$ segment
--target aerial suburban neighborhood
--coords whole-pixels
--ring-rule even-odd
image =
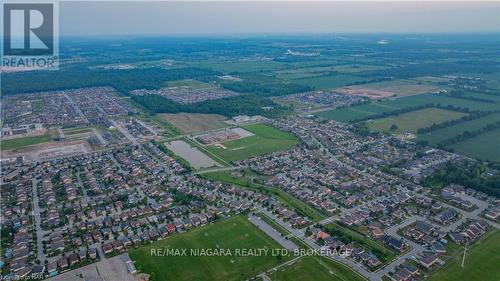
[[[382,281],[500,280],[500,71],[498,27],[491,33],[410,33],[402,31],[367,33],[296,33],[188,36],[133,35],[93,37],[61,36],[59,69],[53,71],[10,67],[1,70],[0,217],[0,280],[102,281],[279,280],[359,280]],[[257,6],[262,13],[287,5],[307,14],[303,19],[283,20],[291,25],[313,16],[299,3],[241,3],[241,20]],[[167,7],[202,7],[204,3],[158,3],[155,11],[170,19],[176,17]],[[131,9],[143,16],[144,3],[128,2],[118,14]],[[334,7],[343,3],[314,3],[333,13],[324,20],[333,21]],[[72,10],[75,16],[85,8],[75,9],[70,2],[60,5],[61,13]],[[450,3],[434,11],[451,14]],[[475,4],[489,13],[493,10],[488,3]],[[206,14],[179,18],[200,21]],[[95,17],[105,31],[111,25]],[[412,5],[390,2],[389,7]],[[101,7],[99,1],[84,7]],[[180,14],[193,12],[179,8]],[[272,19],[262,16],[263,23]]]

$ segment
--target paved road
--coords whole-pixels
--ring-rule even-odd
[[[278,231],[255,215],[249,214],[249,221],[251,222],[269,236],[277,242],[284,248],[290,251],[292,251],[299,248],[296,244],[282,236],[281,235]]]
[[[86,123],[88,124],[89,122],[88,120],[81,110],[72,98],[71,96],[66,93],[62,94],[67,98],[70,103],[75,110],[85,122]]]
[[[94,134],[99,141],[102,145],[107,145],[107,141],[103,138],[99,131],[95,128],[92,128],[92,130]]]
[[[38,194],[37,189],[37,180],[33,178],[32,183],[33,208],[34,222],[36,231],[37,241],[37,259],[41,261],[41,264],[44,264],[46,257],[45,259],[45,255],[43,252],[43,236],[45,232],[45,231],[42,230],[41,225],[41,220],[39,202]]]
[[[127,129],[122,127],[119,123],[114,120],[111,120],[111,122],[115,128],[116,127],[133,145],[138,145],[139,143],[136,138],[129,133]]]

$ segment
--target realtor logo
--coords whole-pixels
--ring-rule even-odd
[[[1,0],[4,2],[1,6],[2,24],[3,37],[2,52],[2,71],[49,70],[57,70],[59,65],[58,62],[59,40],[58,31],[58,4],[57,0],[31,0],[34,2],[29,2],[17,0]]]
[[[4,55],[25,56],[41,56],[54,54],[54,7],[52,3],[40,3],[34,4],[30,3],[16,4],[5,3],[3,9],[3,13]]]

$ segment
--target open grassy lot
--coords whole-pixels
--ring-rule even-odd
[[[458,143],[451,146],[451,147],[455,152],[483,160],[487,160],[491,161],[500,162],[500,128],[492,131],[481,134],[477,136]]]
[[[325,226],[335,235],[339,235],[347,238],[351,241],[355,242],[364,247],[368,249],[378,256],[382,262],[387,262],[393,259],[397,255],[394,251],[385,246],[381,243],[377,241],[371,239],[365,235],[336,223],[332,223]]]
[[[189,113],[178,113],[176,114],[158,114],[159,118],[164,121],[168,122],[185,133],[191,133],[198,132],[220,128],[226,127],[228,125],[222,122],[228,118],[221,115],[213,114]]]
[[[317,90],[325,90],[332,89],[358,82],[365,81],[368,79],[366,78],[352,75],[344,74],[338,75],[331,75],[305,78],[293,80],[291,81],[294,83],[300,84],[313,87]]]
[[[419,81],[415,81],[402,79],[397,80],[383,81],[381,82],[365,84],[361,85],[353,86],[355,88],[364,88],[380,90],[394,93],[398,96],[407,96],[426,93],[433,92],[443,87],[438,86],[437,87],[435,83],[431,83]]]
[[[92,131],[92,127],[74,127],[76,128],[71,128],[63,129],[63,131],[65,135],[69,135],[85,133],[90,132]]]
[[[461,267],[462,255],[457,255],[451,259],[440,269],[433,274],[428,280],[433,281],[475,280],[500,280],[500,268],[497,263],[500,259],[500,231],[496,230],[488,233],[471,247],[467,254],[464,266],[463,268]]]
[[[285,132],[283,132],[269,126],[262,124],[253,124],[241,127],[251,132],[255,135],[236,140],[222,143],[224,147],[216,146],[212,146],[206,147],[209,151],[219,156],[227,161],[242,160],[246,159],[250,157],[288,149],[292,147],[298,143],[298,139],[292,134]]]
[[[213,88],[214,86],[210,84],[192,79],[184,79],[186,80],[182,80],[170,81],[166,82],[166,86],[169,87],[188,87],[196,89],[200,89]]]
[[[51,139],[50,134],[43,134],[45,135],[34,136],[24,137],[12,139],[4,140],[2,139],[0,142],[0,146],[2,150],[18,149],[27,146],[51,141]]]
[[[279,245],[247,220],[247,216],[241,215],[181,234],[176,234],[166,239],[129,251],[129,255],[139,270],[154,275],[155,280],[174,280],[178,281],[201,280],[244,280],[254,276],[283,262],[288,258],[269,255],[257,256],[235,256],[234,249],[255,249],[259,248],[276,249],[282,249]],[[191,249],[231,249],[233,256],[196,256],[190,255]],[[187,256],[150,256],[151,249],[187,249]]]
[[[427,108],[419,110],[413,111],[401,114],[373,120],[368,123],[369,128],[374,131],[385,132],[396,132],[394,133],[409,132],[415,133],[418,129],[430,126],[434,124],[444,123],[443,122],[460,118],[467,115],[467,114],[459,112],[437,108]],[[392,125],[396,125],[398,129],[394,130],[390,129]]]
[[[287,266],[279,269],[275,274],[269,273],[268,276],[273,280],[293,281],[312,280],[318,281],[329,280],[349,281],[366,280],[360,276],[360,275],[348,268],[340,264],[325,258],[320,259],[319,257],[309,256],[302,258]]]
[[[500,120],[500,113],[497,113],[483,117],[478,119],[472,120],[434,131],[420,135],[418,136],[417,140],[422,140],[427,141],[431,144],[436,144],[444,140],[451,138],[464,132],[465,131],[472,131],[476,129],[481,128],[489,124],[494,123]]]
[[[300,214],[309,218],[315,222],[320,221],[326,217],[320,213],[312,207],[284,191],[278,188],[266,186],[252,182],[249,178],[243,177],[237,177],[232,175],[228,172],[213,172],[209,173],[203,174],[203,176],[209,179],[213,180],[217,180],[225,183],[232,184],[246,188],[256,191],[263,192],[269,194],[273,196],[286,205]]]

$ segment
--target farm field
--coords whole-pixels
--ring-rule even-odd
[[[285,150],[290,148],[297,144],[298,142],[297,138],[292,134],[284,132],[263,124],[254,124],[252,125],[241,126],[242,128],[251,132],[255,135],[232,141],[222,143],[223,147],[219,146],[209,146],[205,148],[211,152],[227,161],[243,160],[253,156],[256,156],[277,151]]]
[[[1,140],[1,144],[0,146],[2,150],[18,149],[24,147],[28,146],[47,142],[51,141],[51,137],[50,134],[46,134],[42,135],[25,137],[18,138],[5,140]]]
[[[291,82],[308,86],[313,87],[317,90],[325,90],[332,89],[348,85],[353,83],[365,81],[368,79],[366,78],[352,75],[344,74],[339,75],[331,75],[325,76],[313,77],[291,80]]]
[[[275,274],[268,272],[268,276],[274,280],[287,281],[315,280],[318,281],[328,280],[343,281],[351,281],[366,280],[355,272],[348,268],[338,263],[332,261],[326,258],[321,259],[318,257],[308,256],[300,259],[291,264],[277,270]]]
[[[442,123],[446,121],[458,119],[468,114],[459,112],[437,108],[426,108],[419,110],[413,111],[397,115],[382,118],[369,121],[368,126],[372,131],[387,132],[397,132],[395,133],[408,132],[415,133],[420,128],[428,127],[435,123],[436,124]],[[393,131],[390,129],[392,125],[396,125],[397,129]]]
[[[237,280],[250,278],[267,269],[275,266],[285,261],[287,257],[278,257],[270,255],[256,256],[193,256],[189,255],[191,249],[230,249],[234,253],[234,249],[252,249],[265,248],[271,250],[281,248],[278,244],[248,221],[246,216],[240,215],[181,234],[175,234],[168,238],[137,249],[130,250],[129,254],[139,271],[155,275],[153,280]],[[151,257],[150,250],[159,248],[164,249],[187,249],[187,256],[175,256]]]
[[[235,72],[256,72],[277,70],[286,68],[285,64],[279,62],[268,60],[242,60],[232,61],[210,60],[204,60],[202,61],[189,63],[188,65],[200,67],[205,68],[210,68],[214,70],[228,73]]]
[[[161,120],[165,121],[171,124],[185,133],[192,133],[215,129],[222,128],[228,125],[222,122],[228,118],[221,115],[213,114],[189,113],[178,113],[176,114],[160,114],[158,115]]]
[[[471,247],[466,256],[464,267],[461,267],[462,255],[458,255],[449,261],[441,268],[431,275],[428,280],[433,281],[473,280],[500,280],[500,269],[495,262],[487,262],[490,261],[500,260],[500,231],[495,230],[488,233]]]
[[[278,71],[274,72],[278,78],[286,80],[294,79],[298,79],[321,76],[331,71],[334,71],[334,69],[331,65],[327,67],[313,67],[307,68],[309,67],[295,69],[283,70]]]
[[[380,70],[389,68],[389,67],[377,65],[356,64],[349,64],[347,65],[339,65],[334,67],[334,70],[343,73],[355,73],[359,72],[368,71]]]
[[[426,141],[433,145],[437,144],[440,142],[453,137],[462,133],[465,131],[472,131],[476,129],[481,128],[489,124],[494,123],[500,120],[500,112],[495,114],[489,115],[481,118],[457,124],[456,125],[429,132],[418,136],[417,140]]]
[[[346,108],[324,111],[316,113],[316,115],[329,119],[344,122],[353,123],[360,119],[369,117],[384,112],[389,112],[403,108],[419,106],[425,105],[430,103],[439,104],[443,106],[451,105],[459,107],[465,107],[474,110],[496,110],[500,109],[500,103],[487,103],[443,96],[430,94],[422,94],[420,95],[416,95],[368,103],[368,104],[357,105]]]
[[[456,152],[468,156],[476,158],[483,160],[487,160],[491,161],[500,162],[500,128],[492,131],[484,133],[472,138],[463,141],[449,146]]]
[[[394,80],[371,83],[360,85],[352,86],[352,88],[364,88],[380,90],[394,93],[398,96],[407,96],[427,93],[436,91],[442,88],[432,83],[427,83],[419,81],[405,80]]]

